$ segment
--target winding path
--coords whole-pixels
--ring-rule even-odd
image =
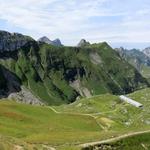
[[[104,140],[95,142],[83,143],[85,144],[78,145],[82,148],[86,148],[90,146],[94,146],[102,144],[108,143],[122,139],[128,137],[141,134],[146,133],[150,133],[150,130],[147,130],[145,131],[133,132],[129,133],[116,137]]]

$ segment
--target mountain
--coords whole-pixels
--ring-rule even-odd
[[[4,31],[0,31],[0,52],[7,51],[13,51],[17,49],[18,49],[24,45],[29,41],[33,40],[31,37],[22,35],[23,34],[15,33],[11,33]]]
[[[58,39],[56,39],[52,41],[48,38],[45,36],[43,38],[42,36],[39,40],[38,38],[38,42],[42,42],[55,46],[63,46],[60,40]]]
[[[121,48],[114,49],[118,52],[119,52],[120,56],[123,58],[136,68],[144,77],[149,78],[150,78],[150,57],[147,57],[149,56],[144,53],[144,52],[137,49],[134,49],[128,50],[121,47]]]
[[[52,41],[48,38],[45,36],[44,36],[40,38],[39,37],[38,42],[43,42],[48,44],[52,44]]]
[[[137,49],[133,49],[129,50],[122,48],[118,48],[120,49],[116,49],[123,58],[127,59],[127,61],[131,63],[133,65],[140,71],[141,67],[141,65],[150,66],[150,58],[141,51]]]
[[[37,42],[31,39],[24,45],[18,49],[11,51],[0,51],[0,63],[3,68],[3,72],[0,76],[1,88],[2,92],[5,96],[10,95],[11,91],[12,90],[8,90],[10,80],[12,83],[12,87],[19,92],[24,93],[22,86],[26,88],[38,99],[32,103],[37,103],[39,99],[43,103],[51,105],[59,105],[63,103],[70,103],[74,101],[79,98],[86,97],[90,97],[93,95],[97,95],[107,93],[120,94],[129,93],[136,90],[149,86],[149,84],[146,79],[142,77],[140,73],[132,66],[126,61],[113,49],[105,42],[96,44],[92,44],[88,46],[82,47],[68,47],[64,46],[60,47],[47,44],[43,42]],[[7,75],[6,70],[12,75]]]
[[[89,46],[91,44],[84,39],[80,39],[82,40],[77,44],[77,47]]]
[[[54,46],[63,46],[60,40],[61,39],[56,39],[52,41]]]
[[[150,47],[148,47],[144,49],[143,52],[143,53],[149,57],[150,59]]]

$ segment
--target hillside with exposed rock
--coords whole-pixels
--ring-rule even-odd
[[[129,93],[136,90],[149,86],[147,80],[141,76],[139,72],[127,62],[119,56],[117,52],[110,47],[106,42],[78,47],[72,47],[62,46],[62,47],[50,45],[43,42],[37,42],[30,37],[30,40],[19,48],[8,51],[3,50],[0,54],[0,63],[3,69],[1,76],[2,88],[1,90],[6,96],[10,94],[12,90],[16,90],[18,92],[20,91],[22,86],[26,87],[34,95],[44,103],[49,104],[53,104],[58,105],[64,103],[70,103],[74,101],[78,98],[85,97],[90,97],[96,95],[107,93],[120,94]],[[9,35],[13,40],[14,36],[10,33]],[[20,40],[19,38],[18,41],[22,40],[22,35]],[[16,38],[13,42],[16,43]],[[1,35],[1,40],[3,37]]]
[[[148,52],[150,52],[150,50],[148,50],[148,48],[142,51],[138,50],[139,49],[134,49],[128,50],[121,47],[122,48],[118,48],[114,49],[118,52],[119,52],[119,54],[121,57],[127,61],[137,69],[145,78],[149,79],[150,77],[150,57],[148,56]]]
[[[20,48],[28,42],[33,40],[31,37],[22,35],[23,34],[15,33],[11,33],[4,31],[0,31],[0,52],[7,51],[12,51],[16,50]]]
[[[150,59],[150,47],[148,47],[144,49],[143,52],[143,53],[149,57]]]

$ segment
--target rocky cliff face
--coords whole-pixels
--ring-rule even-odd
[[[149,58],[150,53],[150,49],[146,48],[145,50],[141,51],[137,49],[133,49],[129,50],[125,49],[122,47],[121,48],[117,48],[115,49],[119,54],[121,57],[127,61],[137,69],[144,77],[149,78],[150,76],[150,56]]]
[[[149,57],[150,59],[150,47],[148,47],[144,49],[143,52],[143,53]]]
[[[150,65],[150,59],[144,52],[137,49],[134,49],[128,50],[121,47],[122,48],[116,48],[116,51],[119,52],[120,56],[128,60],[130,59],[128,58],[133,59],[136,61],[140,61],[138,62],[146,65]]]
[[[16,50],[20,48],[24,45],[29,41],[33,40],[31,37],[22,35],[22,34],[15,33],[11,33],[4,31],[0,31],[0,52],[8,51],[12,51]]]

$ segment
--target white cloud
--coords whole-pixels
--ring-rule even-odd
[[[26,0],[22,1],[18,0],[0,0],[0,19],[6,20],[8,25],[21,28],[23,29],[24,33],[27,33],[36,38],[40,36],[46,35],[53,39],[57,37],[61,38],[65,44],[76,44],[80,38],[86,38],[93,42],[106,40],[111,42],[134,41],[150,41],[150,33],[146,31],[149,29],[150,21],[150,11],[147,5],[148,0],[135,0],[131,1],[127,0],[124,2],[117,0],[80,0],[31,0]]]

